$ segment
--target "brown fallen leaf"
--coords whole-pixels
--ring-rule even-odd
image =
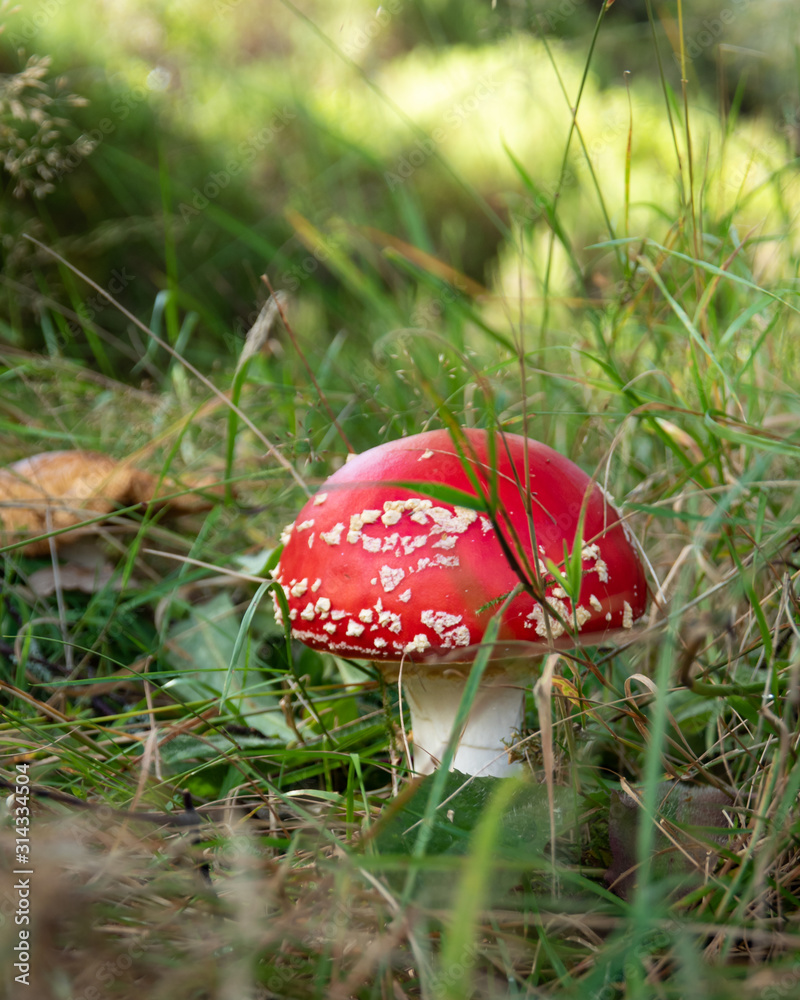
[[[714,869],[718,855],[718,848],[727,844],[729,837],[719,831],[730,827],[730,837],[735,833],[726,814],[734,802],[725,792],[710,786],[699,786],[676,780],[665,780],[658,785],[658,823],[654,838],[654,855],[650,860],[653,878],[662,880],[670,878],[677,886],[703,879],[706,868]],[[644,820],[640,800],[627,792],[623,789],[611,793],[609,816],[609,837],[612,862],[605,875],[606,883],[619,895],[626,899],[636,882],[638,861],[638,825]]]
[[[65,591],[80,591],[91,594],[99,592],[110,584],[112,589],[118,591],[123,587],[120,577],[115,578],[115,567],[110,563],[103,563],[94,568],[80,565],[73,562],[68,562],[59,567],[58,563],[46,565],[32,573],[27,579],[28,586],[37,597],[47,597],[56,592],[59,587]],[[137,586],[134,578],[127,583],[128,589]]]
[[[0,471],[0,547],[77,525],[100,514],[110,514],[118,508],[156,503],[165,504],[176,514],[206,509],[211,505],[207,497],[192,493],[185,493],[165,501],[158,499],[181,490],[172,480],[163,479],[102,453],[80,450],[67,450],[41,453],[21,460]],[[29,542],[20,550],[26,555],[42,555],[50,552],[50,540],[46,538]],[[72,542],[80,534],[96,530],[95,524],[53,536],[56,545]]]

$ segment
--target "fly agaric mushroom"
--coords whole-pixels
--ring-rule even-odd
[[[396,679],[402,666],[403,691],[410,708],[416,771],[427,774],[443,758],[466,680],[487,625],[502,602],[521,582],[526,589],[507,601],[490,662],[459,739],[452,767],[469,774],[506,775],[520,766],[509,762],[504,743],[522,724],[526,678],[532,673],[529,657],[519,658],[520,641],[552,647],[604,642],[620,630],[630,629],[645,610],[647,592],[643,570],[629,531],[603,490],[572,462],[545,445],[516,435],[498,433],[492,443],[484,430],[459,431],[459,448],[447,430],[437,430],[382,444],[354,458],[332,475],[282,535],[285,547],[274,573],[287,598],[292,636],[315,649],[376,662],[386,676]],[[476,498],[475,509],[439,502],[425,494],[425,483],[445,485]],[[565,592],[565,553],[580,545],[581,578],[576,601]],[[275,600],[276,617],[282,624],[282,612]]]

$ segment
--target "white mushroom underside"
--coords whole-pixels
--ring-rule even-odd
[[[506,776],[521,771],[521,763],[510,763],[506,746],[522,726],[525,689],[505,677],[485,678],[474,700],[466,723],[460,735],[451,768],[472,775]],[[453,728],[466,680],[453,672],[446,675],[417,675],[403,677],[403,692],[410,710],[413,739],[414,769],[421,774],[430,773],[442,760]]]

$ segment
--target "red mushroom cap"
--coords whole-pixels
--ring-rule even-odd
[[[493,459],[487,431],[466,429],[459,441],[471,472],[486,493],[479,497],[449,432],[440,429],[387,443],[355,457],[328,479],[284,534],[286,545],[274,574],[285,592],[290,612],[292,635],[311,647],[355,658],[398,661],[405,656],[418,663],[440,660],[467,662],[473,658],[489,620],[522,577],[547,601],[548,613],[528,591],[518,594],[505,610],[498,643],[520,641],[574,645],[579,641],[601,643],[608,633],[629,628],[645,611],[647,591],[643,570],[627,527],[601,488],[575,464],[547,446],[514,434],[497,434]],[[572,551],[582,509],[584,516],[581,544],[582,580],[575,607],[547,568],[547,559],[563,570],[564,546]],[[441,502],[425,494],[424,483],[443,484],[478,498],[474,509]],[[483,511],[495,485],[498,506],[494,521]],[[497,538],[501,530],[517,569]],[[396,483],[421,484],[419,489],[400,486]],[[528,498],[522,488],[526,475],[526,451]]]

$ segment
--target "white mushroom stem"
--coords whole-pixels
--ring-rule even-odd
[[[524,689],[506,677],[486,678],[474,698],[469,715],[460,735],[451,768],[472,775],[506,776],[521,771],[521,763],[510,763],[506,745],[511,743],[512,734],[519,731],[522,725],[524,705]],[[466,680],[450,671],[447,675],[416,675],[403,677],[403,691],[411,713],[415,770],[421,774],[430,773],[442,760],[453,729]]]

